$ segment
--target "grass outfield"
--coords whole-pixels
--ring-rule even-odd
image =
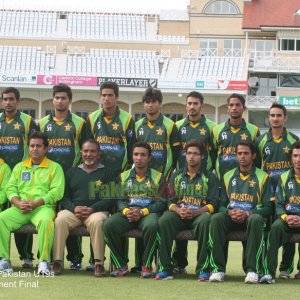
[[[18,273],[11,278],[4,277],[0,273],[0,299],[20,299],[24,300],[45,299],[92,299],[191,299],[232,299],[294,299],[299,296],[300,288],[300,281],[294,280],[283,280],[277,279],[275,285],[248,285],[244,284],[244,276],[241,265],[241,242],[230,242],[228,265],[224,283],[199,283],[194,273],[196,249],[196,242],[189,242],[189,258],[190,264],[187,269],[188,275],[176,276],[176,280],[160,281],[152,279],[141,279],[136,275],[129,275],[123,278],[112,278],[108,276],[103,278],[95,278],[91,272],[81,271],[73,271],[69,270],[69,263],[65,262],[66,268],[60,276],[47,278],[41,277],[36,277],[34,272],[25,273],[26,277],[16,276],[20,274]],[[14,272],[24,272],[24,270],[18,267],[20,264],[12,235],[11,252],[11,258],[14,269]],[[89,242],[88,238],[83,238],[83,250],[85,254],[83,263],[84,267],[88,264],[89,248]],[[134,265],[133,252],[134,242],[130,238],[130,267]],[[109,251],[107,248],[106,256],[108,257]],[[108,262],[106,262],[106,268],[108,271]],[[36,236],[34,249],[36,250]]]

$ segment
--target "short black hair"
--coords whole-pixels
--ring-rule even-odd
[[[110,81],[106,81],[102,83],[100,87],[100,93],[102,93],[102,90],[105,89],[111,89],[113,90],[116,97],[119,97],[119,87],[117,83]]]
[[[144,148],[148,150],[148,156],[151,156],[151,152],[152,152],[150,145],[148,143],[141,141],[139,141],[135,143],[134,144],[132,148],[132,153],[133,153],[135,148],[139,147]]]
[[[142,99],[143,103],[147,101],[153,101],[153,102],[157,101],[161,104],[163,100],[163,96],[161,90],[156,88],[148,87],[144,92],[143,97]]]
[[[72,100],[72,92],[71,88],[67,85],[63,83],[59,83],[58,85],[53,86],[53,96],[54,98],[56,93],[65,92],[70,100]]]
[[[282,110],[285,117],[286,115],[287,117],[287,110],[285,106],[279,103],[275,102],[273,102],[269,110],[269,112],[270,112],[272,108],[278,108]]]
[[[296,149],[300,149],[300,140],[297,141],[293,144],[291,149],[291,153],[293,153],[293,150]]]
[[[82,147],[81,147],[82,149],[83,145],[87,144],[85,143],[90,143],[95,145],[95,147],[96,145],[100,153],[100,148],[99,144],[96,140],[92,139],[88,139],[86,140],[82,143]]]
[[[198,148],[201,155],[204,154],[205,154],[205,147],[203,143],[196,139],[191,139],[193,140],[188,141],[185,146],[184,150],[187,152],[189,147],[194,147]]]
[[[236,148],[237,150],[239,146],[245,146],[249,148],[252,154],[255,154],[256,152],[256,151],[255,147],[253,143],[248,141],[242,141],[237,144],[237,148]]]
[[[14,94],[17,101],[21,100],[20,99],[20,93],[18,89],[14,87],[8,87],[4,89],[1,94],[1,98],[3,99],[3,95],[5,94],[12,93]]]
[[[204,101],[204,98],[202,94],[196,91],[191,91],[186,97],[186,101],[189,97],[193,97],[199,99],[199,100],[201,104],[202,105]]]
[[[46,147],[50,146],[49,145],[47,136],[43,133],[39,131],[36,131],[31,134],[30,135],[28,139],[28,144],[29,144],[31,139],[42,139],[43,141],[43,145]]]
[[[246,102],[245,97],[243,95],[236,93],[231,94],[228,98],[227,101],[228,105],[229,103],[232,98],[236,98],[240,100],[240,101],[244,108],[246,104]]]

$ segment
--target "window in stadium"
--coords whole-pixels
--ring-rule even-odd
[[[279,39],[279,49],[282,51],[300,51],[300,40],[298,39]]]
[[[85,120],[89,119],[88,118],[88,114],[89,116],[90,112],[82,111],[76,111],[76,113],[75,114],[80,117],[84,119]]]
[[[239,14],[239,12],[238,8],[231,3],[231,2],[223,0],[218,0],[208,4],[204,11],[205,14]]]
[[[224,42],[224,56],[228,56],[239,57],[242,55],[242,44],[241,40],[237,39],[225,39]]]
[[[276,44],[274,40],[251,40],[250,45],[250,52],[251,58],[255,57],[256,56],[270,56],[276,49]]]
[[[53,114],[56,112],[53,110],[46,109],[45,111],[45,115]]]
[[[183,119],[183,114],[164,114],[165,116],[171,119],[175,122],[180,120]]]
[[[200,43],[199,56],[217,56],[217,45],[218,47],[217,40],[215,39],[200,39]]]
[[[135,113],[134,116],[134,120],[137,121],[142,118],[146,116],[146,114],[144,113]]]

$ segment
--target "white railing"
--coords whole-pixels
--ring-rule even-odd
[[[270,107],[274,102],[278,102],[278,97],[274,96],[247,96],[246,99],[246,106],[249,108],[255,107],[257,108]]]
[[[280,56],[276,55],[278,56],[258,56],[254,57],[253,66],[253,71],[258,70],[262,71],[262,70],[266,71],[281,72],[285,71],[286,72],[300,72],[300,55],[297,57],[293,56]]]

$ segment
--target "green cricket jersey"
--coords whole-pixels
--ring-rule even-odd
[[[7,184],[10,178],[11,174],[11,170],[9,166],[5,163],[3,159],[0,159],[0,211],[1,213],[2,206],[7,200],[7,198],[5,190]]]
[[[293,168],[281,174],[278,184],[278,189],[275,195],[275,201],[276,213],[278,217],[284,219],[286,215],[296,215],[300,216],[300,181],[295,175],[294,168]]]
[[[186,206],[195,210],[199,209],[205,206],[209,209],[210,213],[213,213],[217,211],[219,199],[219,183],[217,178],[212,172],[208,171],[204,168],[198,171],[194,177],[190,176],[186,167],[182,169],[178,170],[172,174],[169,183],[169,188],[171,196],[168,202],[169,209],[174,205],[182,206]]]
[[[125,215],[130,207],[136,207],[140,208],[143,212],[144,216],[150,213],[159,213],[164,211],[166,207],[166,203],[165,199],[161,197],[161,191],[163,188],[165,183],[164,178],[161,173],[153,169],[148,169],[143,178],[138,177],[134,168],[121,173],[121,182],[123,187],[125,198],[118,201],[118,209]]]
[[[184,167],[186,163],[186,155],[184,150],[186,143],[192,139],[196,139],[200,141],[205,144],[206,151],[204,159],[204,162],[208,170],[212,170],[215,163],[215,154],[213,142],[212,129],[216,124],[212,121],[208,119],[202,114],[200,118],[197,122],[190,121],[188,116],[184,119],[177,121],[176,124],[179,132],[181,145],[181,149],[180,153],[178,157],[178,170]]]
[[[172,168],[176,166],[177,158],[180,145],[180,140],[178,130],[173,121],[165,116],[161,114],[160,115],[157,120],[150,121],[145,117],[137,121],[135,125],[137,140],[147,142],[150,146],[152,150],[151,156],[150,167],[162,173],[167,178]]]
[[[80,159],[80,151],[82,143],[86,138],[86,134],[85,121],[78,116],[72,113],[68,112],[66,119],[62,121],[58,121],[52,114],[50,114],[41,119],[38,124],[39,126],[39,130],[47,136],[49,144],[47,155],[48,158],[59,163],[62,167],[65,172],[73,166],[77,165]]]
[[[113,207],[115,203],[114,199],[109,197],[103,198],[101,196],[101,189],[103,185],[107,184],[112,181],[117,177],[111,171],[106,168],[100,163],[95,171],[87,172],[83,169],[83,165],[76,166],[68,170],[66,174],[65,189],[64,197],[61,202],[63,208],[73,212],[76,206],[85,206],[93,208],[96,211],[109,211]]]
[[[260,134],[258,127],[252,124],[248,123],[243,119],[241,125],[237,126],[231,126],[229,121],[216,125],[213,129],[214,146],[217,150],[216,171],[218,176],[220,180],[226,172],[238,166],[236,155],[236,147],[239,142],[243,141],[254,142]]]
[[[291,147],[295,141],[300,139],[294,134],[284,129],[284,132],[281,138],[277,139],[273,139],[271,128],[269,131],[258,137],[255,143],[257,150],[257,159],[258,167],[262,168],[269,175],[274,192],[275,191],[280,175],[292,167],[291,158]]]
[[[131,151],[132,147],[135,142],[134,123],[132,116],[127,112],[117,107],[116,113],[114,115],[110,120],[105,117],[105,112],[101,109],[94,112],[90,115],[87,122],[88,134],[98,142],[100,147],[101,155],[100,161],[105,166],[113,169],[119,172],[123,171],[126,167],[127,163],[132,163],[132,158]]]
[[[249,173],[244,174],[240,172],[239,168],[235,168],[225,173],[224,178],[221,183],[220,207],[218,211],[223,212],[232,209],[240,209],[246,211],[252,211],[255,213],[259,214],[263,217],[267,217],[271,215],[272,211],[271,196],[272,196],[270,180],[266,172],[254,166]]]
[[[29,157],[28,144],[28,136],[32,133],[38,129],[32,117],[24,113],[18,111],[12,119],[8,120],[6,117],[4,112],[1,113],[0,118],[0,157],[8,164],[11,169],[13,169],[15,165],[25,159]]]

